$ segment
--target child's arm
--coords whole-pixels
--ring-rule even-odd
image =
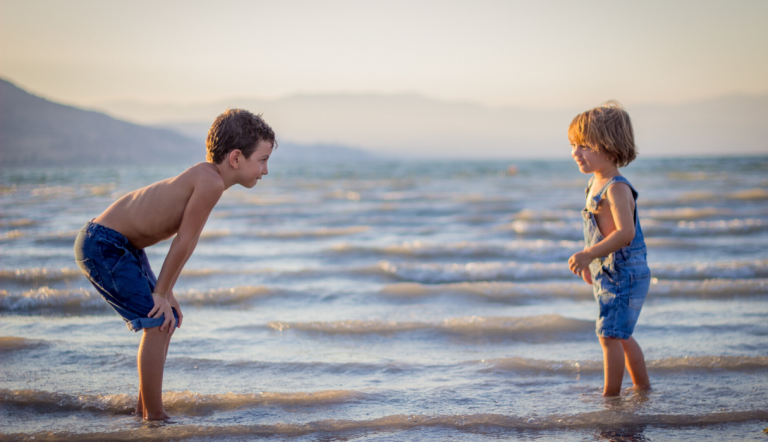
[[[167,294],[168,302],[171,308],[176,310],[178,317],[178,327],[181,327],[183,319],[183,314],[179,304],[175,297],[172,288]],[[183,269],[192,253],[191,251],[190,253],[184,261],[181,268]],[[199,236],[191,247],[192,252],[196,247],[197,243],[199,239]]]
[[[195,186],[185,208],[180,226],[162,266],[154,292],[165,296],[172,290],[184,265],[193,251],[202,230],[209,215],[224,191],[224,185],[223,181],[208,180],[201,178]],[[165,321],[161,327],[163,331],[166,325],[170,324],[169,332],[175,328],[175,321],[169,301],[161,296],[153,295],[155,305],[149,315],[151,317],[159,317],[165,313]]]
[[[606,200],[616,229],[611,232],[600,242],[573,255],[569,260],[569,268],[574,274],[581,275],[584,270],[588,268],[590,262],[598,257],[605,256],[630,244],[635,235],[634,220],[632,206],[633,198],[630,187],[623,183],[619,183],[610,186],[606,194]]]

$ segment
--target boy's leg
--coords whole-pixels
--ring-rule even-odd
[[[141,390],[141,383],[139,388],[137,404],[135,414],[143,417],[144,413],[144,405]],[[166,358],[167,360],[167,354],[169,347],[170,341],[172,336],[175,331],[175,327],[174,330],[169,334],[165,350],[165,356],[163,362],[163,368]]]
[[[621,339],[599,337],[603,352],[604,360],[604,375],[605,379],[603,396],[614,396],[620,394],[625,365],[624,351]]]
[[[143,419],[152,420],[168,419],[170,417],[165,413],[162,403],[162,385],[165,356],[168,346],[170,335],[167,331],[161,331],[159,326],[145,329],[139,349],[138,362],[140,391],[139,396],[143,410]]]
[[[631,336],[629,339],[621,341],[625,357],[625,362],[635,388],[641,390],[647,390],[651,388],[643,353],[639,345]]]

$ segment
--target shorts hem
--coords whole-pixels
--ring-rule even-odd
[[[599,337],[613,339],[619,339],[626,340],[631,337],[631,333],[626,333],[613,330],[596,330],[596,335]]]
[[[139,318],[132,320],[126,320],[126,325],[128,329],[132,331],[137,332],[143,329],[147,329],[162,326],[164,322],[164,316],[159,318]],[[178,328],[178,319],[176,316],[176,328]]]

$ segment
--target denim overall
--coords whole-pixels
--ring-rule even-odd
[[[637,205],[635,205],[634,218],[635,236],[630,244],[606,256],[597,258],[590,263],[589,268],[593,282],[593,292],[599,307],[599,314],[596,324],[596,333],[599,337],[608,338],[628,339],[632,334],[650,286],[651,275],[646,259],[647,251],[637,212]],[[582,210],[585,248],[591,247],[604,239],[597,225],[594,214],[610,186],[616,183],[625,183],[630,187],[634,200],[637,200],[638,193],[624,176],[617,176],[610,179],[599,192],[590,197],[590,190],[594,181],[594,176],[590,181],[586,190],[587,196],[586,207]]]

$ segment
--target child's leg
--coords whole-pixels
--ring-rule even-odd
[[[624,351],[621,339],[599,337],[603,352],[604,360],[604,389],[603,396],[614,396],[620,394],[625,365]]]
[[[138,363],[140,391],[139,396],[145,420],[153,420],[168,419],[169,417],[164,411],[162,403],[162,385],[165,357],[171,335],[166,331],[161,331],[159,326],[145,329],[139,349]]]
[[[137,404],[135,414],[143,417],[144,413],[144,406],[143,399],[141,391],[141,383],[139,388]],[[170,342],[172,336],[175,331],[175,327],[168,338],[165,350],[165,356],[163,362],[163,368],[166,360]]]
[[[631,336],[629,339],[620,341],[622,342],[626,365],[633,382],[634,388],[642,390],[650,389],[651,386],[645,362],[643,353],[639,345]]]

